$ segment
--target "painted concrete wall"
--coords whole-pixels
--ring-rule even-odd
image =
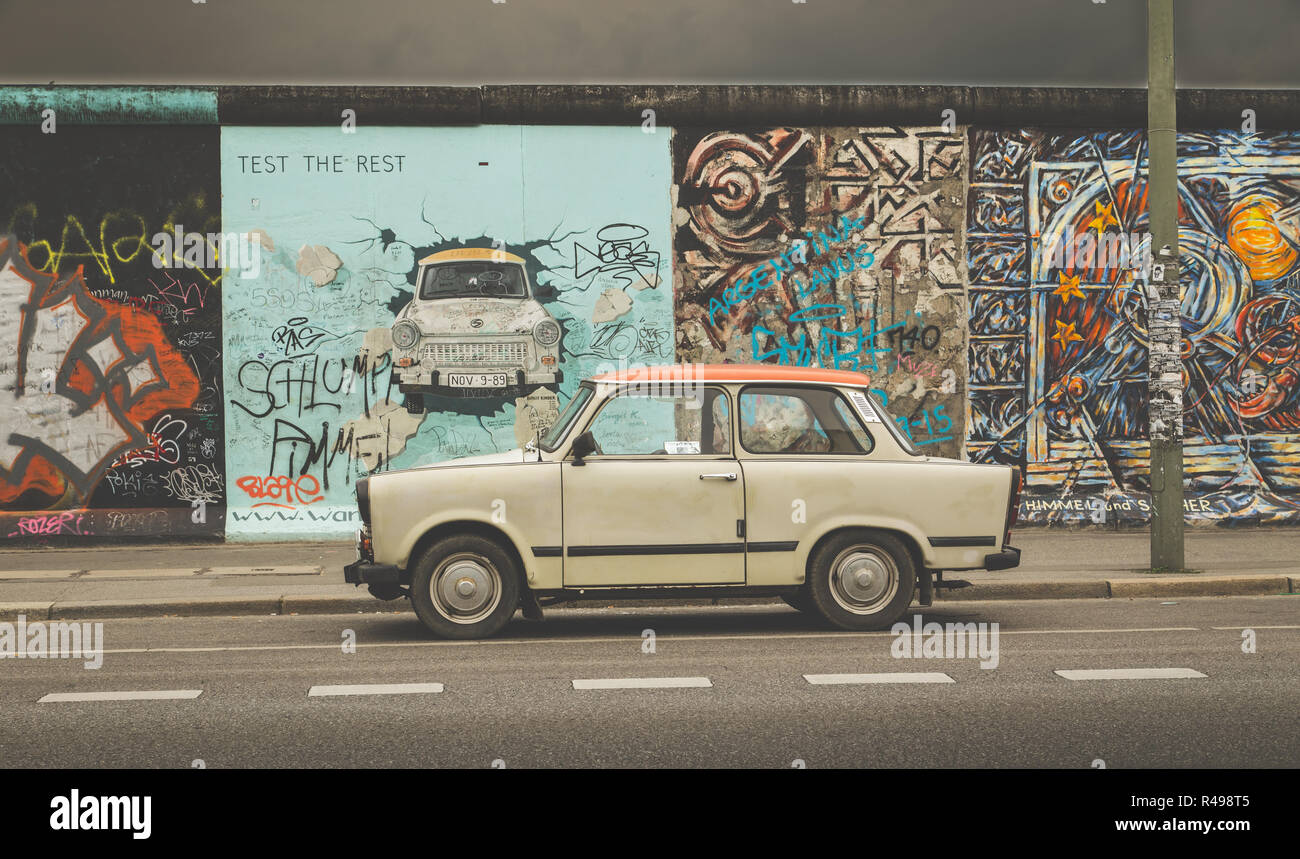
[[[196,230],[220,229],[218,133],[216,127],[92,127],[65,125],[55,134],[43,134],[34,127],[0,126],[0,335],[0,539],[63,535],[126,536],[222,535],[224,526],[226,436],[222,425],[222,273],[216,266],[154,267],[150,237],[181,222]]]
[[[929,453],[950,457],[961,454],[965,369],[965,269],[961,261],[965,139],[961,133],[927,128],[813,128],[748,130],[678,129],[674,136],[674,250],[678,355],[684,360],[754,362],[847,369],[867,373],[906,434]]]
[[[1028,495],[1021,509],[1027,522],[1149,518],[1150,488],[1147,471],[1146,310],[1131,262],[1120,259],[1126,243],[1131,256],[1147,248],[1144,134],[1136,130],[998,131],[975,129],[970,132],[967,245],[970,313],[968,452],[972,459],[1014,462],[1026,468]],[[1186,494],[1185,511],[1194,522],[1294,522],[1300,514],[1300,175],[1300,133],[1222,131],[1179,134],[1180,242],[1185,287],[1182,305]]]
[[[342,134],[338,128],[223,128],[221,137],[224,226],[228,231],[257,234],[263,253],[257,276],[228,278],[224,307],[227,355],[225,416],[231,540],[344,534],[358,527],[352,482],[370,472],[517,448],[548,424],[581,379],[619,360],[659,364],[672,361],[668,134],[646,135],[638,128],[484,126],[469,128],[385,128]],[[390,325],[412,296],[419,260],[442,249],[495,247],[523,257],[538,300],[561,326],[560,383],[507,397],[437,397],[424,415],[409,415],[392,377]]]
[[[623,362],[752,361],[863,370],[916,444],[934,454],[1021,464],[1029,481],[1021,519],[1039,523],[1146,519],[1145,308],[1134,283],[1144,246],[1143,134],[1128,129],[746,124],[437,125],[379,127],[219,125],[213,90],[58,92],[59,128],[43,129],[50,92],[0,89],[0,539],[203,536],[240,540],[345,537],[357,527],[352,484],[366,473],[517,447],[545,424],[583,378]],[[1195,524],[1296,521],[1300,505],[1300,132],[1221,130],[1181,134],[1188,515]],[[418,260],[437,250],[495,247],[523,257],[539,303],[561,325],[560,382],[505,396],[441,396],[413,415],[392,380],[391,324],[413,295]]]

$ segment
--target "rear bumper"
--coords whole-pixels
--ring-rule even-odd
[[[986,555],[984,561],[984,570],[994,571],[1012,568],[1019,566],[1021,553],[1018,548],[1008,545],[1000,552]]]
[[[400,584],[400,570],[397,566],[376,564],[361,560],[359,560],[344,567],[345,582],[355,584]]]

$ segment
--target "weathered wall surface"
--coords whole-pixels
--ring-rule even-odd
[[[1147,247],[1145,136],[1138,130],[998,131],[975,129],[970,134],[967,251],[970,263],[969,452],[972,459],[1006,461],[1025,466],[1029,493],[1021,513],[1034,522],[1113,518],[1146,520],[1149,516],[1146,307],[1132,257]],[[1244,134],[1236,130],[1179,134],[1180,242],[1184,288],[1182,307],[1186,493],[1185,510],[1194,520],[1238,523],[1295,521],[1300,509],[1300,135],[1294,132]]]
[[[623,362],[731,361],[848,368],[868,373],[900,425],[926,453],[1021,464],[1028,479],[1022,522],[1146,520],[1146,310],[1136,273],[1147,247],[1141,91],[781,87],[188,88],[0,87],[0,539],[205,536],[243,540],[346,536],[357,526],[352,484],[365,473],[516,447],[547,422],[580,379]],[[1180,125],[1180,141],[1187,513],[1194,524],[1292,522],[1300,518],[1300,99],[1300,95],[1181,92]],[[441,396],[413,415],[392,380],[391,323],[412,297],[419,259],[435,251],[494,247],[523,257],[539,303],[561,326],[560,380],[520,396]],[[1259,128],[1237,131],[1242,104],[1258,113]],[[251,259],[231,256],[230,236],[245,241]],[[355,130],[340,128],[341,109],[355,109]],[[480,316],[457,304],[447,322]]]
[[[175,258],[156,268],[150,238],[159,232],[220,230],[217,129],[64,126],[51,135],[32,127],[0,127],[0,426],[0,538],[65,535],[95,536],[221,534],[224,527],[225,476],[222,419],[222,272],[205,253],[190,266]]]
[[[346,534],[358,525],[352,481],[370,472],[519,447],[547,424],[581,379],[620,360],[650,364],[672,362],[672,311],[668,259],[668,134],[644,135],[639,128],[549,128],[487,126],[470,128],[379,128],[343,135],[338,128],[224,128],[221,135],[225,229],[258,236],[264,253],[257,277],[228,277],[224,310],[227,348],[225,413],[231,512],[226,535],[239,539]],[[560,382],[517,397],[433,397],[425,414],[409,414],[392,377],[390,326],[412,297],[419,260],[434,252],[469,247],[503,250],[523,257],[537,300],[561,326]],[[443,315],[473,315],[492,324],[491,311],[447,300]]]
[[[674,134],[674,251],[678,356],[685,361],[761,363],[846,369],[869,374],[901,427],[916,444],[940,456],[960,454],[965,350],[964,268],[961,258],[965,137],[936,129],[813,127],[739,131],[679,129]]]

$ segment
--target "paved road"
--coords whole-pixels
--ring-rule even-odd
[[[1280,596],[1219,599],[985,602],[928,609],[924,621],[999,623],[999,665],[988,671],[972,659],[895,659],[891,634],[828,632],[792,610],[773,607],[578,610],[551,613],[541,625],[517,619],[500,639],[466,643],[429,640],[410,613],[106,621],[103,668],[89,671],[72,660],[0,660],[0,767],[188,767],[199,758],[209,767],[487,767],[500,760],[508,767],[788,767],[800,759],[809,767],[1088,767],[1099,758],[1109,767],[1263,767],[1300,765],[1300,601]],[[815,685],[805,675],[901,673],[943,674],[954,682]],[[1187,669],[1206,676],[1189,679],[1068,680],[1057,670]],[[198,697],[152,700],[37,703],[47,695],[163,690]],[[695,684],[684,688],[580,689],[573,682],[663,679]],[[321,689],[372,684],[428,684],[421,691]],[[1242,652],[1244,627],[1255,630],[1257,653]],[[343,653],[345,630],[356,632],[356,653]],[[645,653],[645,629],[655,630],[654,653]]]

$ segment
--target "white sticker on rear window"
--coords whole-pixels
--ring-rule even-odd
[[[669,454],[700,454],[700,444],[696,441],[664,441],[664,450]]]
[[[882,421],[866,396],[866,395],[859,391],[850,391],[849,395],[852,401],[857,408],[863,419],[870,423],[881,423]]]

